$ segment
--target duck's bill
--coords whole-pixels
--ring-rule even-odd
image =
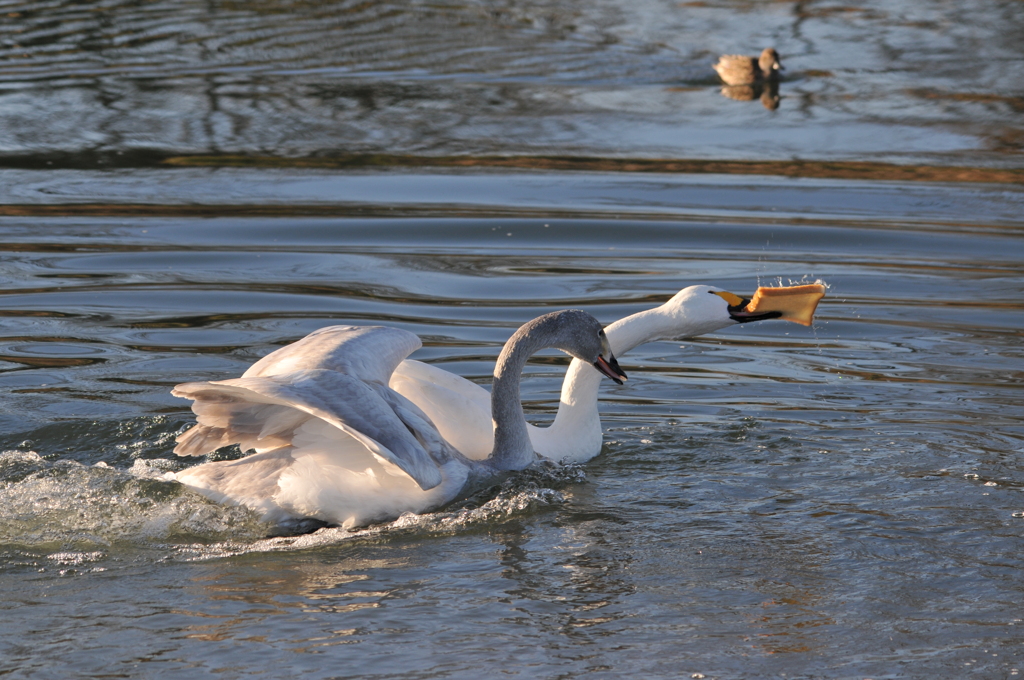
[[[810,326],[819,301],[825,296],[825,286],[821,284],[810,284],[806,285],[783,287],[759,287],[753,297],[749,300],[730,294],[717,293],[729,302],[729,314],[732,319],[741,323],[775,318],[800,324]]]
[[[620,385],[627,380],[627,377],[618,364],[614,356],[609,353],[609,359],[606,360],[603,355],[599,355],[597,360],[593,364],[600,372],[611,379],[615,382]]]

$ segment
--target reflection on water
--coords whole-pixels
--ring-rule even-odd
[[[774,111],[778,109],[780,103],[779,84],[775,82],[769,82],[750,85],[726,85],[721,88],[721,94],[725,97],[738,101],[748,101],[759,100],[766,110]]]
[[[959,3],[925,2],[797,3],[533,0],[529,2],[356,3],[230,3],[29,2],[8,0],[0,30],[0,154],[18,162],[100,166],[151,153],[299,157],[381,153],[418,156],[508,154],[659,158],[864,160],[1019,167],[1022,98],[1011,85],[1024,79],[1024,27],[1016,0]],[[753,51],[767,42],[786,56],[785,104],[774,116],[721,99],[711,65],[719,54]]]

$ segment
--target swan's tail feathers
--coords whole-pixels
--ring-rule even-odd
[[[193,409],[199,422],[197,434],[186,432],[178,438],[182,455],[192,455],[203,450],[214,450],[226,443],[239,443],[244,449],[263,451],[291,443],[297,429],[310,418],[318,419],[336,428],[357,441],[391,474],[407,474],[424,490],[433,488],[442,482],[441,465],[451,459],[443,440],[434,443],[428,433],[413,431],[425,426],[418,422],[407,424],[408,415],[403,408],[400,416],[391,402],[380,394],[388,389],[381,385],[375,388],[354,377],[328,370],[305,370],[285,375],[241,378],[222,381],[178,385],[172,393],[178,396],[194,399]]]

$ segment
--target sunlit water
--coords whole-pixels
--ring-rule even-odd
[[[448,677],[500,666],[523,677],[641,674],[888,676],[980,670],[987,677],[1010,677],[1022,662],[1021,584],[1024,483],[1021,379],[1024,234],[1015,222],[1024,200],[1019,188],[671,176],[499,174],[326,174],[233,170],[183,170],[152,179],[125,171],[96,177],[72,173],[7,172],[21,188],[25,217],[4,217],[0,526],[3,548],[3,671],[26,675],[124,674],[248,676],[272,669],[309,676]],[[354,533],[328,528],[302,537],[279,537],[245,510],[217,506],[159,476],[184,465],[171,454],[174,435],[194,421],[186,403],[168,395],[176,382],[237,376],[256,358],[316,328],[333,323],[386,323],[412,330],[426,341],[416,356],[486,384],[500,345],[518,324],[549,309],[582,306],[607,322],[655,305],[685,285],[704,282],[747,294],[758,284],[821,277],[831,285],[814,328],[764,321],[689,341],[648,344],[621,359],[632,380],[601,387],[606,448],[584,469],[532,473],[453,508]],[[566,360],[550,353],[528,367],[524,396],[535,421],[551,419]],[[125,215],[47,214],[54,192],[66,197],[87,187],[98,199],[125,198]],[[227,217],[242,200],[251,214],[302,204],[321,215]],[[130,205],[139,183],[147,184],[167,216]],[[203,219],[174,212],[218,192],[222,201]]]
[[[104,166],[175,154],[335,155],[348,153],[453,154],[533,153],[670,158],[885,160],[1021,167],[1024,67],[1024,25],[1018,0],[886,0],[793,2],[638,0],[440,0],[436,2],[236,2],[232,1],[0,0],[0,154],[38,165]],[[765,45],[778,48],[786,70],[777,110],[724,96],[711,65],[720,53],[758,53]]]
[[[798,3],[610,1],[368,3],[0,2],[0,675],[13,678],[122,677],[521,678],[1024,677],[1024,189],[1021,183],[1024,35],[1019,2]],[[606,323],[661,303],[684,286],[703,282],[748,295],[757,285],[823,279],[830,287],[812,329],[776,321],[738,326],[707,337],[642,346],[620,359],[629,383],[601,385],[604,452],[584,467],[532,469],[437,512],[350,532],[336,527],[293,536],[241,509],[216,505],[164,478],[191,463],[173,456],[174,437],[195,422],[187,403],[169,395],[175,383],[235,377],[259,357],[324,325],[384,323],[416,332],[425,342],[415,356],[487,385],[499,348],[520,323],[556,308],[583,307]],[[787,65],[777,110],[724,95],[709,65],[720,52],[753,52],[772,43]],[[528,365],[523,394],[532,421],[551,421],[567,360],[549,351]],[[657,173],[685,169],[760,175]]]

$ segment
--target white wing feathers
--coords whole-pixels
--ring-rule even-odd
[[[442,483],[441,467],[452,460],[451,450],[428,418],[417,406],[386,386],[391,371],[409,353],[421,345],[417,336],[393,328],[336,326],[322,329],[254,364],[240,379],[179,384],[171,394],[192,400],[199,424],[179,436],[175,454],[186,456],[204,454],[237,442],[244,451],[266,452],[292,446],[296,433],[312,418],[318,419],[361,443],[389,473],[407,474],[425,491]]]
[[[395,328],[375,326],[331,326],[316,330],[303,338],[273,352],[251,366],[241,377],[256,377],[287,374],[306,369],[324,369],[346,374],[367,382],[376,382],[386,386],[397,365],[410,354],[423,345],[415,334]]]
[[[291,444],[295,430],[311,416],[330,424],[361,443],[385,466],[394,465],[414,479],[423,490],[431,489],[442,481],[438,467],[450,458],[440,437],[430,433],[429,420],[413,405],[395,394],[405,402],[396,409],[378,386],[367,384],[350,376],[332,371],[312,370],[287,375],[258,378],[240,378],[221,381],[183,384],[176,387],[172,394],[194,400],[193,409],[200,421],[196,427],[180,436],[175,452],[181,455],[200,455],[236,442],[246,450],[268,451]]]

